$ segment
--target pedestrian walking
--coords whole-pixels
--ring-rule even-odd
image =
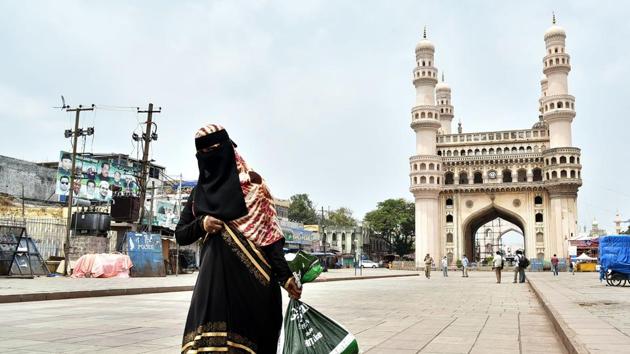
[[[430,279],[431,268],[434,261],[433,260],[433,259],[428,252],[424,258],[425,270],[425,277],[428,279]]]
[[[551,259],[551,264],[552,272],[554,276],[558,276],[558,268],[559,260],[556,255],[555,253]]]
[[[441,266],[443,271],[443,275],[444,277],[448,277],[448,261],[446,256],[444,256],[441,261]]]
[[[468,259],[466,255],[464,255],[462,259],[462,277],[468,277],[468,267],[469,263]]]
[[[575,266],[573,261],[569,258],[569,271],[573,274],[571,275],[575,275]]]
[[[516,265],[514,269],[514,279],[513,283],[517,283],[517,277],[519,283],[524,283],[525,281],[525,270],[526,268],[529,264],[529,262],[521,250],[517,250],[516,253],[515,261]]]
[[[300,299],[301,291],[283,255],[284,239],[270,192],[263,178],[250,168],[236,150],[236,146],[223,128],[217,125],[208,125],[198,130],[195,137],[196,155],[199,171],[198,181],[181,213],[175,232],[177,242],[181,245],[190,245],[200,240],[201,256],[198,279],[194,289],[186,322],[181,353],[195,353],[208,350],[225,352],[240,351],[246,352],[275,353],[282,323],[282,300],[279,283],[295,299]]]
[[[501,273],[504,266],[504,261],[500,251],[497,251],[495,256],[493,260],[493,268],[495,272],[496,277],[496,281],[497,283],[501,283],[501,277],[502,273]]]

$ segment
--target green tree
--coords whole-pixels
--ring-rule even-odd
[[[630,225],[629,225],[627,230],[625,231],[621,231],[620,234],[623,234],[630,235]]]
[[[326,226],[330,226],[332,225],[342,227],[353,227],[357,225],[357,221],[352,217],[352,212],[349,208],[341,207],[336,210],[332,211],[328,213],[328,217],[325,221]]]
[[[377,204],[377,209],[372,211],[368,212],[364,218],[365,222],[375,234],[375,236],[383,239],[390,247],[390,251],[402,256],[413,252],[414,231],[415,227],[415,208],[414,204],[403,199],[388,199]]]
[[[288,216],[290,220],[303,223],[304,224],[318,224],[318,219],[313,203],[309,198],[308,194],[297,194],[290,197],[290,201],[291,201],[288,212]]]

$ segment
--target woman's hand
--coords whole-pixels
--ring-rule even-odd
[[[285,288],[289,295],[292,299],[299,300],[301,296],[302,290],[302,289],[298,287],[296,283],[295,278],[291,277],[287,282],[285,285]]]
[[[208,233],[212,234],[216,233],[220,231],[224,228],[224,223],[220,220],[213,217],[209,215],[205,215],[203,218],[202,222],[204,231]]]

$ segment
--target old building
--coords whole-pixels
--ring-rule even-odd
[[[553,19],[552,26],[544,34],[545,52],[541,62],[543,74],[539,103],[532,128],[513,130],[464,133],[460,127],[456,133],[451,132],[451,122],[455,114],[450,87],[444,82],[438,83],[438,70],[434,59],[435,47],[427,38],[426,32],[415,48],[416,66],[413,71],[413,83],[416,89],[416,102],[411,111],[411,127],[416,135],[416,152],[410,159],[410,191],[414,194],[416,209],[416,261],[421,260],[427,252],[436,258],[448,255],[452,259],[459,259],[465,254],[474,260],[474,235],[481,226],[494,219],[501,218],[517,226],[524,236],[525,253],[530,257],[550,258],[552,254],[567,255],[568,240],[576,234],[577,222],[577,192],[582,183],[581,178],[580,149],[572,145],[571,125],[575,115],[575,99],[568,91],[568,75],[571,69],[570,58],[565,45],[566,33]]]

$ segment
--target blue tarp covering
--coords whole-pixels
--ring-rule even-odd
[[[604,279],[606,273],[609,269],[613,271],[622,273],[630,276],[630,236],[604,236],[599,238],[599,253],[601,269],[600,270],[600,279]]]

